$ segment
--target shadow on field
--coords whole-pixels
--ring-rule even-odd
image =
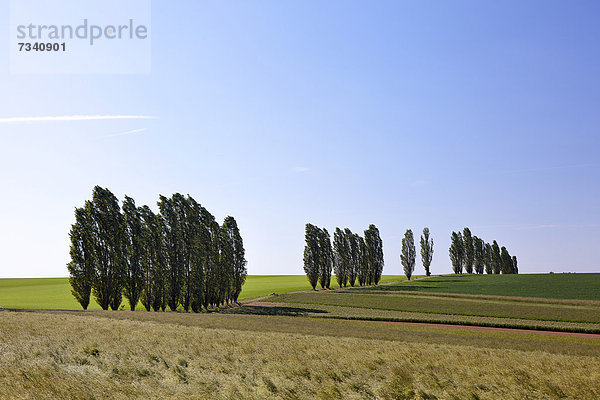
[[[379,291],[383,292],[390,291],[398,292],[399,291],[412,292],[443,288],[448,286],[423,285],[383,285],[381,286],[372,286],[361,288],[355,289],[351,289],[358,291],[366,290],[371,291]],[[433,282],[432,280],[428,282]]]
[[[315,309],[307,308],[294,307],[272,306],[244,305],[245,306],[228,309],[221,312],[224,314],[235,314],[258,315],[292,316],[305,316],[309,314],[320,313],[327,313],[327,311]]]

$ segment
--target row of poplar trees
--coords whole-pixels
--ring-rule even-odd
[[[491,244],[476,236],[473,236],[469,228],[464,228],[463,232],[453,232],[451,236],[451,244],[449,252],[454,274],[463,274],[463,269],[468,273],[484,274],[484,269],[487,274],[518,274],[517,257],[510,254],[504,245],[501,248],[495,240]]]
[[[416,252],[413,233],[411,229],[407,229],[403,238],[400,258],[403,266],[404,272],[408,280],[410,280],[415,268],[416,260]],[[421,260],[427,276],[430,276],[430,266],[432,262],[434,249],[433,248],[434,244],[433,240],[430,236],[429,228],[425,227],[420,239],[420,248]]]
[[[124,295],[133,311],[140,300],[146,310],[163,311],[168,307],[174,311],[180,306],[187,312],[190,308],[195,312],[237,301],[247,274],[243,242],[235,218],[228,216],[220,226],[211,214],[191,197],[176,193],[170,197],[160,196],[158,203],[160,212],[156,214],[147,206],[137,207],[133,199],[126,195],[121,207],[118,199],[107,189],[95,186],[91,200],[86,201],[84,206],[75,210],[75,221],[70,232],[71,246],[70,250],[71,260],[68,264],[73,295],[85,310],[89,306],[91,294],[102,309],[119,309]]]
[[[383,245],[377,227],[372,224],[364,232],[364,238],[348,229],[336,228],[333,239],[333,247],[328,230],[306,223],[305,234],[306,243],[304,251],[304,270],[314,291],[319,283],[323,289],[329,289],[331,284],[332,269],[335,273],[337,282],[340,287],[353,286],[358,282],[359,286],[368,285],[377,285],[380,281],[384,266],[383,251]]]

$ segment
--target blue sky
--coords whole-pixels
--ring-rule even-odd
[[[210,2],[190,1],[152,2],[152,73],[147,75],[10,75],[7,39],[0,43],[0,250],[0,277],[67,276],[68,234],[75,206],[83,204],[96,184],[109,188],[121,198],[126,194],[156,209],[158,194],[189,193],[220,219],[233,214],[243,231],[250,274],[302,273],[303,228],[307,221],[332,230],[338,225],[361,233],[371,222],[379,226],[384,243],[385,274],[402,274],[399,258],[401,238],[407,227],[418,233],[428,225],[435,241],[433,273],[451,273],[448,251],[450,232],[469,226],[475,235],[504,244],[518,258],[521,272],[600,271],[600,162],[597,157],[600,149],[600,28],[600,4],[592,1],[506,1],[502,2],[364,1],[252,1]],[[6,118],[74,115],[151,116],[155,119],[133,119],[2,122]],[[0,36],[8,38],[8,24],[0,24]],[[8,16],[8,4],[1,4],[0,11]]]

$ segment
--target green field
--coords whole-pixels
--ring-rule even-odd
[[[502,300],[494,298],[456,298],[443,296],[425,295],[412,295],[394,294],[380,295],[347,290],[336,292],[309,292],[286,294],[271,298],[272,302],[313,304],[336,306],[350,306],[355,308],[413,312],[453,315],[466,315],[490,317],[581,322],[587,322],[600,323],[600,306],[591,304],[585,305],[576,305],[557,303],[553,304],[518,301],[514,301],[509,298]]]
[[[490,295],[560,299],[600,300],[600,273],[580,273],[564,274],[530,274],[508,275],[475,275],[469,274],[432,277],[425,280],[418,280],[395,286],[387,286],[374,289],[383,291],[432,292]]]
[[[81,308],[71,294],[71,289],[67,278],[42,278],[20,279],[0,279],[0,307],[23,309],[53,309],[76,310]],[[279,293],[306,290],[310,289],[307,279],[304,275],[249,275],[244,285],[240,298],[245,299],[269,295],[274,292]],[[388,282],[406,280],[404,276],[387,275],[382,277],[382,282]],[[89,309],[101,309],[98,305],[92,300]],[[126,304],[125,298],[122,304]]]
[[[472,315],[442,314],[434,313],[414,312],[374,309],[350,306],[336,306],[317,304],[274,302],[254,302],[241,308],[227,309],[224,313],[242,313],[260,315],[275,315],[304,316],[320,318],[391,322],[413,322],[473,326],[556,331],[563,332],[600,333],[600,324],[591,322],[569,322],[554,320],[527,319],[504,317],[491,317]]]
[[[331,318],[404,322],[420,322],[512,328],[535,329],[575,332],[600,333],[600,301],[581,299],[597,296],[598,288],[588,288],[591,293],[569,292],[572,285],[584,285],[597,280],[598,274],[569,274],[556,277],[552,275],[486,276],[482,277],[462,276],[445,276],[393,283],[376,287],[353,288],[331,291],[309,291],[272,296],[247,307],[248,312],[310,316],[314,318]],[[518,293],[521,297],[507,296],[498,296],[499,290],[494,290],[492,295],[481,294],[489,289],[495,281],[509,293]],[[573,293],[569,299],[526,297],[540,294],[551,289],[552,294],[563,296]]]

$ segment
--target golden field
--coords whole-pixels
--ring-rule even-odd
[[[185,398],[204,399],[401,399],[408,398],[435,399],[537,399],[560,398],[589,399],[600,398],[600,338],[489,331],[474,331],[461,327],[456,328],[417,326],[379,322],[334,320],[277,316],[122,312],[4,312],[0,313],[0,398],[39,399]]]

